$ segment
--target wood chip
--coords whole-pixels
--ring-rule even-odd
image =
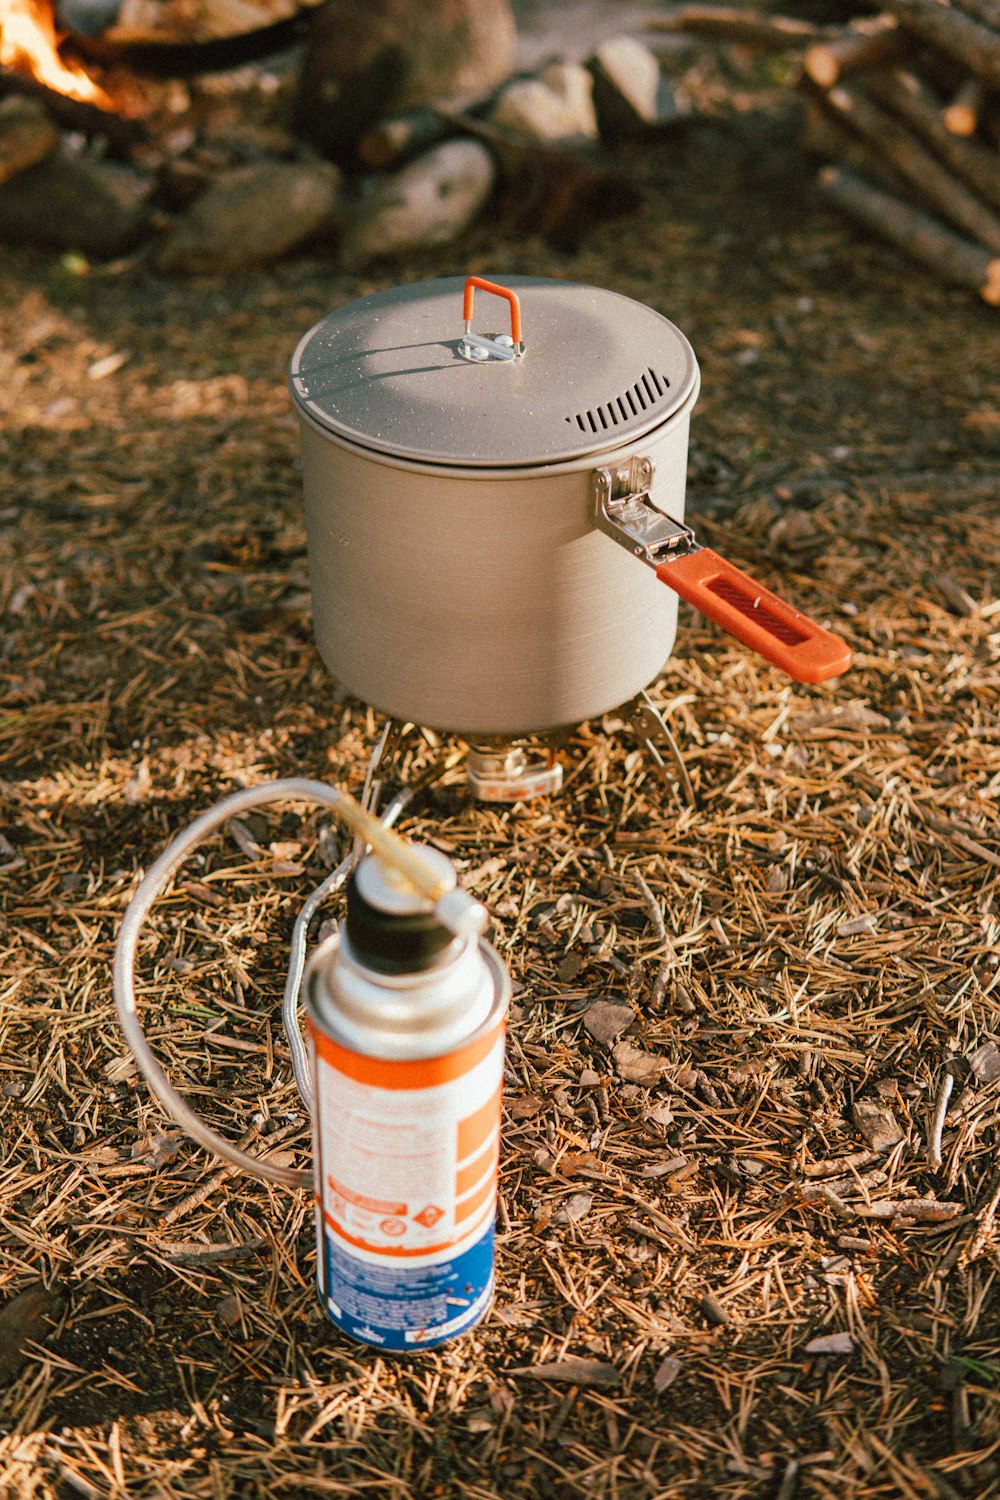
[[[621,1383],[621,1373],[615,1366],[595,1359],[573,1356],[568,1356],[559,1361],[515,1368],[510,1371],[511,1375],[551,1382],[567,1383],[584,1386],[614,1387]]]
[[[810,1340],[805,1346],[805,1353],[810,1354],[839,1355],[847,1355],[853,1352],[854,1344],[852,1336],[849,1332],[843,1331],[830,1334],[817,1336]]]
[[[661,1394],[673,1384],[683,1369],[683,1364],[681,1360],[673,1356],[667,1356],[659,1366],[654,1376],[654,1388],[658,1394]]]
[[[968,1063],[971,1071],[977,1082],[984,1084],[993,1083],[1000,1075],[1000,1048],[991,1040],[987,1040],[968,1056]]]
[[[872,1150],[880,1154],[886,1152],[905,1138],[892,1109],[871,1099],[860,1099],[855,1101],[852,1112],[855,1125]]]
[[[583,1025],[590,1036],[601,1045],[607,1046],[636,1020],[636,1014],[630,1006],[611,1003],[603,1000],[598,1000],[586,1010],[583,1016]]]

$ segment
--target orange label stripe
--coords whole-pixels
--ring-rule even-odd
[[[476,1038],[456,1051],[436,1058],[399,1061],[375,1058],[356,1053],[336,1042],[311,1023],[310,1030],[317,1055],[343,1075],[358,1082],[389,1090],[415,1090],[453,1081],[463,1076],[489,1055],[502,1035],[504,1024],[502,1020],[486,1034]],[[474,1121],[482,1111],[468,1118]]]
[[[478,1184],[485,1172],[495,1170],[499,1155],[499,1137],[495,1136],[482,1152],[465,1165],[460,1167],[456,1173],[455,1190],[456,1199],[460,1198]]]
[[[502,1078],[493,1095],[472,1114],[460,1120],[458,1124],[456,1150],[456,1158],[460,1162],[480,1152],[491,1135],[499,1129],[502,1091],[503,1083]]]

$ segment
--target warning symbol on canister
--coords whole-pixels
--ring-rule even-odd
[[[434,1226],[444,1215],[444,1210],[432,1204],[427,1206],[420,1212],[413,1215],[414,1221],[429,1229]]]

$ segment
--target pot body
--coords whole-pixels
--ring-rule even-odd
[[[685,399],[657,428],[623,446],[564,462],[520,468],[438,465],[401,459],[357,445],[321,426],[299,405],[314,631],[322,658],[341,685],[386,714],[472,739],[512,738],[555,730],[604,713],[635,695],[659,674],[674,644],[678,598],[636,559],[593,525],[593,472],[641,453],[655,466],[651,495],[656,504],[678,519],[683,517],[689,421],[698,390],[696,378]]]

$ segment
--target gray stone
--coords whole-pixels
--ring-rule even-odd
[[[561,62],[551,64],[532,78],[514,80],[500,94],[489,116],[494,124],[518,131],[537,141],[596,140],[599,132],[593,101],[593,81],[587,69],[579,64]]]
[[[477,141],[456,139],[433,149],[390,177],[375,180],[348,225],[341,246],[341,262],[346,269],[359,268],[374,259],[391,256],[422,246],[444,245],[459,236],[487,203],[495,178],[495,164],[489,151]]]
[[[299,131],[335,160],[352,165],[360,136],[383,119],[428,105],[486,94],[508,77],[514,59],[515,25],[508,0],[395,0],[328,0],[313,21],[302,68],[296,114]]]
[[[111,257],[131,248],[140,240],[148,222],[149,180],[129,169],[69,151],[61,146],[43,159],[0,185],[0,240],[77,251],[98,257]]]
[[[59,143],[60,135],[44,107],[37,101],[13,94],[0,102],[0,183],[7,181],[42,160],[52,152]]]
[[[331,164],[322,162],[266,162],[225,173],[196,200],[157,251],[157,268],[170,274],[237,273],[274,262],[296,246],[315,236],[334,219],[341,175]]]
[[[671,122],[680,117],[677,101],[655,54],[636,38],[623,35],[612,38],[599,46],[586,65],[593,79],[594,104],[602,136],[610,140],[637,135],[653,126]]]

